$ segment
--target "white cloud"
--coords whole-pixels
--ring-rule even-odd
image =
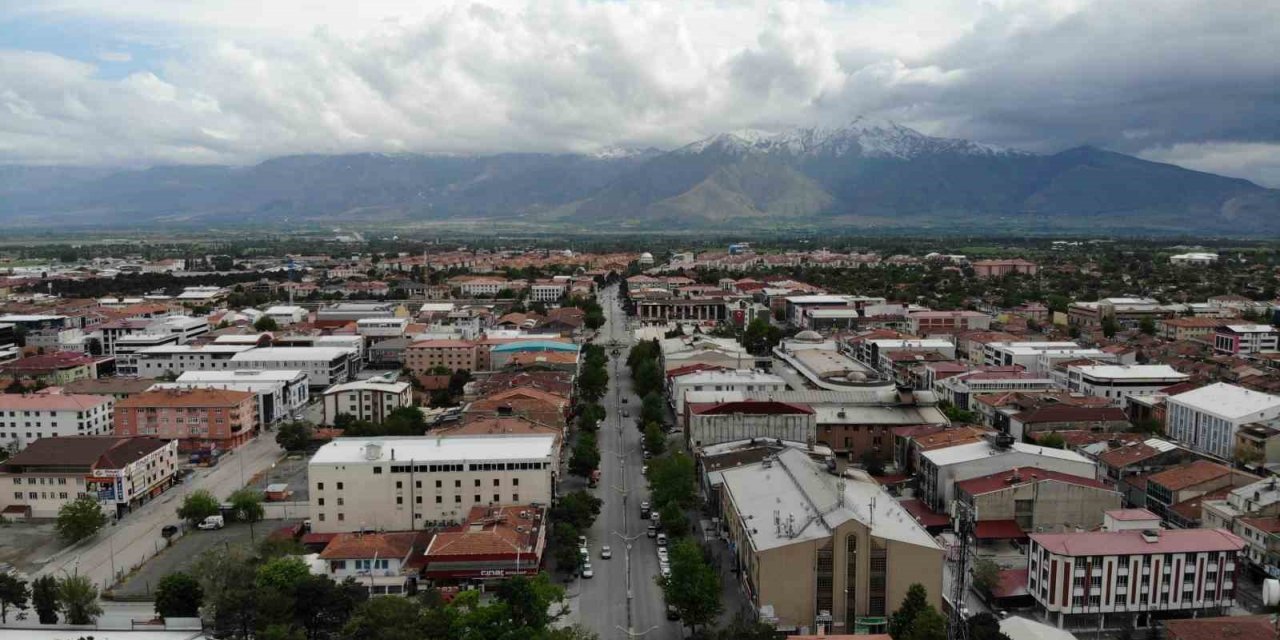
[[[1208,142],[1204,143],[1185,143],[1146,150],[1139,155],[1150,160],[1175,164],[1191,169],[1245,178],[1264,185],[1280,186],[1280,143],[1255,143]]]
[[[106,62],[121,63],[130,62],[133,58],[130,53],[121,51],[104,51],[96,54],[97,59]]]
[[[82,0],[0,1],[11,22],[75,19],[100,23],[118,38],[97,57],[110,62],[126,61],[119,42],[138,42],[163,53],[162,61],[119,80],[98,76],[93,64],[32,52],[0,51],[0,115],[0,161],[58,163],[250,162],[292,152],[590,150],[614,144],[672,146],[727,129],[839,123],[860,114],[893,118],[926,131],[1045,151],[1089,143],[1153,157],[1188,144],[1260,145],[1235,164],[1219,160],[1219,166],[1277,185],[1280,180],[1266,170],[1280,136],[1280,107],[1273,93],[1280,71],[1280,4],[1240,0],[991,0],[877,0],[855,3],[704,2],[548,0],[322,3],[307,0],[101,3]]]

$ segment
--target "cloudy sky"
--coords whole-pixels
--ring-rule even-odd
[[[720,131],[839,124],[860,115],[893,120],[927,132],[1043,152],[1089,144],[1280,186],[1280,2],[1264,0],[873,0],[762,2],[512,0],[508,2],[250,0],[0,0],[0,163],[143,165],[166,163],[249,163],[273,156],[304,152],[407,151],[421,152],[594,151],[611,146],[674,147]]]

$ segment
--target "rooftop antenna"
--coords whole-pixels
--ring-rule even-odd
[[[876,500],[874,496],[870,498],[869,505],[869,526],[874,526],[874,521],[875,508]]]
[[[837,489],[837,506],[842,509],[845,505],[846,480],[841,476],[837,481],[836,491]]]

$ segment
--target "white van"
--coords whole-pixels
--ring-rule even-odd
[[[196,526],[201,530],[215,530],[223,528],[225,525],[225,521],[223,515],[213,515],[208,517]]]

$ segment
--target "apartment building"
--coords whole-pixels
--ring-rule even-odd
[[[1166,433],[1192,449],[1224,459],[1232,459],[1237,433],[1242,426],[1254,422],[1263,422],[1280,417],[1280,397],[1224,383],[1217,383],[1168,397],[1166,401]]]
[[[395,382],[385,378],[375,378],[336,385],[323,392],[323,424],[333,424],[339,415],[349,415],[356,419],[380,424],[396,409],[403,407],[413,407],[412,386],[407,382]]]
[[[237,352],[231,359],[229,369],[273,370],[299,370],[305,372],[312,387],[325,387],[346,382],[357,368],[360,354],[351,348],[339,347],[315,346],[317,347],[273,347],[259,348]]]
[[[178,467],[176,442],[150,437],[129,437],[75,435],[35,441],[23,451],[0,463],[0,512],[7,517],[56,518],[61,507],[83,495],[95,496],[104,512],[113,517],[119,517],[158,495],[173,484]]]
[[[1276,545],[1271,534],[1280,532],[1280,485],[1274,476],[1232,489],[1221,497],[1202,500],[1202,527],[1227,529],[1246,541],[1244,557],[1249,563],[1273,576],[1280,572],[1280,567],[1276,563],[1280,558],[1274,553]]]
[[[741,400],[743,401],[698,403],[686,401],[684,419],[686,441],[691,450],[701,447],[720,443],[758,438],[777,439],[802,443],[816,443],[817,437],[816,411],[805,405],[780,402]]]
[[[1021,258],[1014,259],[1002,259],[980,260],[971,263],[975,277],[982,278],[1002,277],[1006,275],[1018,273],[1018,274],[1035,275],[1038,271],[1038,264]]]
[[[514,282],[499,278],[485,277],[468,277],[455,282],[463,296],[475,296],[492,297],[504,290],[514,291],[523,288],[524,282]]]
[[[1236,572],[1244,541],[1228,531],[1217,529],[1164,530],[1162,529],[1031,534],[1028,558],[1028,591],[1047,615],[1056,618],[1058,626],[1116,627],[1150,623],[1151,614],[1218,615],[1235,604]]]
[[[99,359],[77,352],[60,351],[51,353],[29,356],[0,365],[0,377],[8,377],[16,379],[29,379],[53,386],[61,386],[77,380],[97,378]]]
[[[112,416],[115,400],[111,396],[82,394],[67,394],[60,391],[47,389],[37,393],[27,394],[0,394],[0,445],[11,453],[20,451],[33,442],[46,438],[59,438],[77,436],[98,436],[110,434],[112,430]]]
[[[722,533],[728,538],[736,575],[754,611],[772,611],[772,621],[779,631],[805,634],[821,625],[836,634],[852,633],[858,618],[888,616],[916,582],[924,586],[933,607],[941,606],[943,550],[902,506],[877,483],[843,479],[829,472],[823,463],[792,447],[751,463],[711,472],[719,477]]]
[[[406,318],[366,318],[357,321],[357,334],[371,343],[403,337],[408,327],[410,320]]]
[[[1197,317],[1176,317],[1163,319],[1157,325],[1158,333],[1163,339],[1178,341],[1191,340],[1212,341],[1212,336],[1222,323],[1219,318]]]
[[[948,334],[966,331],[984,331],[989,329],[992,319],[989,315],[974,311],[918,311],[907,313],[908,331],[914,335],[926,336],[936,333],[944,333]]]
[[[1280,332],[1273,325],[1253,324],[1234,324],[1218,326],[1215,330],[1213,337],[1214,352],[1220,354],[1246,356],[1261,353],[1273,353],[1277,351],[1280,338]]]
[[[256,392],[259,396],[259,418],[264,425],[288,419],[306,407],[310,400],[310,381],[306,371],[281,369],[263,370],[237,369],[224,371],[188,371],[181,374],[175,382],[188,388],[218,388]]]
[[[475,342],[467,340],[425,340],[410,344],[404,351],[405,366],[415,375],[425,375],[437,368],[446,368],[451,371],[463,370],[470,371],[479,371],[479,351],[481,347]]]
[[[751,370],[713,371],[709,370],[697,372],[671,379],[670,384],[671,394],[670,401],[677,415],[684,414],[685,392],[713,391],[722,392],[784,391],[787,387],[786,380],[776,375]]]
[[[352,532],[363,530],[412,530],[458,523],[475,507],[519,504],[550,505],[555,495],[557,464],[554,435],[492,435],[441,437],[342,438],[321,447],[308,464],[310,510],[313,530],[318,533]]]
[[[985,441],[957,445],[924,452],[919,455],[919,484],[920,498],[935,510],[946,511],[955,496],[955,486],[958,482],[1024,467],[1035,467],[1090,480],[1096,476],[1094,463],[1075,452],[1012,441],[1008,435],[1002,438],[997,436]]]
[[[178,374],[187,371],[233,370],[241,367],[233,366],[233,358],[241,353],[255,348],[251,345],[208,344],[199,346],[175,344],[140,348],[128,358],[122,357],[122,362],[129,360],[121,368],[122,374],[151,378],[155,378]]]
[[[269,307],[263,312],[265,317],[272,319],[278,326],[283,327],[305,322],[309,317],[309,313],[305,308],[298,306],[278,305]]]
[[[317,563],[313,566],[312,573],[328,576],[339,583],[351,577],[357,584],[367,589],[370,596],[391,595],[403,595],[411,590],[411,579],[418,573],[413,563],[420,558],[431,536],[427,532],[408,531],[404,532],[377,532],[341,533],[334,536],[318,556]]]
[[[1144,507],[1161,518],[1168,526],[1180,528],[1193,528],[1199,525],[1202,514],[1202,500],[1199,507],[1189,510],[1178,507],[1190,504],[1194,500],[1225,493],[1236,487],[1246,486],[1257,481],[1257,476],[1206,460],[1196,460],[1189,463],[1150,474],[1146,479],[1146,494]]]
[[[529,288],[530,294],[530,299],[535,302],[541,302],[548,303],[558,301],[565,296],[568,290],[569,284],[567,280],[542,280],[532,283]]]
[[[147,435],[169,440],[177,440],[181,451],[233,449],[250,440],[259,425],[257,410],[257,394],[247,391],[212,389],[162,389],[138,394],[116,404],[114,412],[115,435],[128,436]]]
[[[987,542],[999,539],[1020,539],[1033,532],[1057,532],[1096,528],[1102,524],[1104,511],[1119,509],[1122,505],[1122,495],[1100,481],[1037,467],[1019,467],[1009,470],[956,482],[956,499],[971,505],[976,515],[976,539]]]
[[[1157,393],[1162,389],[1189,380],[1189,376],[1163,364],[1151,364],[1147,365],[1067,365],[1067,386],[1071,392],[1110,399],[1114,406],[1123,406],[1127,397],[1134,396],[1149,396]]]

